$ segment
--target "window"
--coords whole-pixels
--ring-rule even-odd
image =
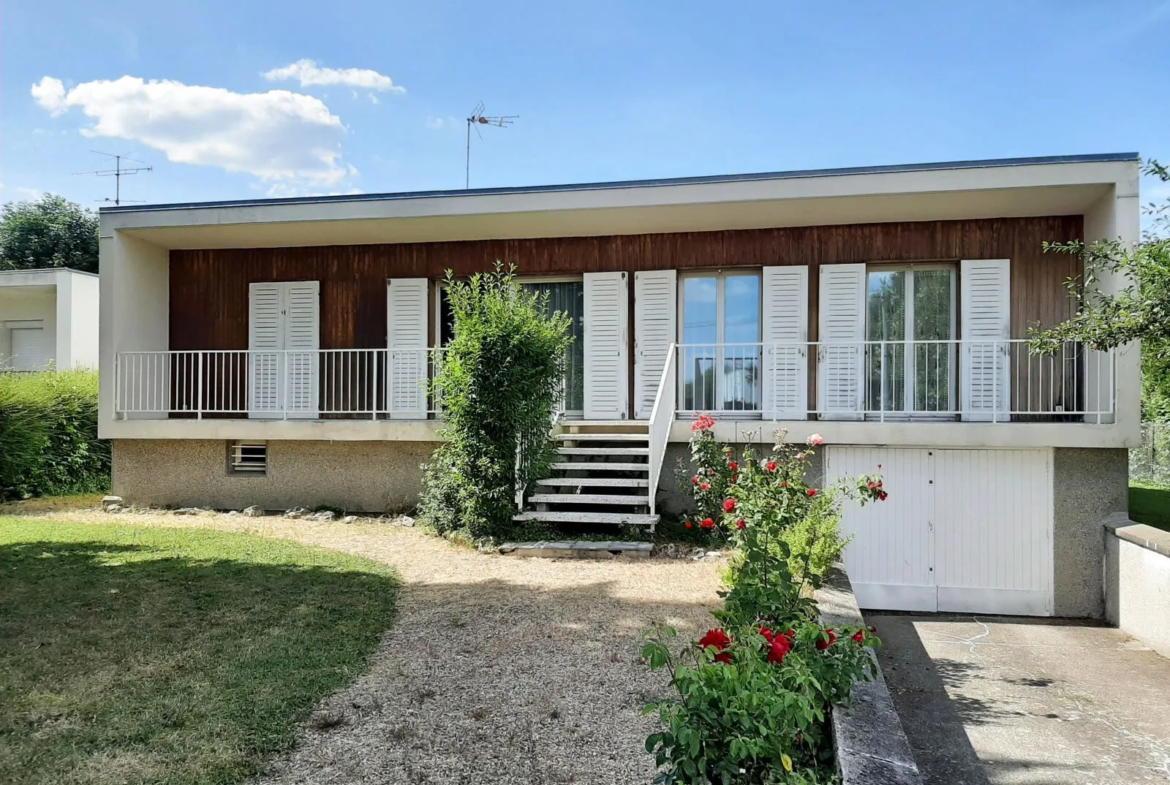
[[[761,289],[759,271],[728,271],[684,276],[681,282],[680,363],[679,375],[683,410],[690,411],[758,411],[761,403],[760,385]]]
[[[955,410],[954,382],[957,347],[955,340],[955,271],[953,267],[940,265],[912,265],[903,267],[876,266],[869,269],[867,277],[866,318],[866,410],[870,412],[949,413]]]
[[[233,441],[228,443],[228,469],[230,474],[241,475],[265,475],[267,471],[267,461],[268,455],[266,442]]]

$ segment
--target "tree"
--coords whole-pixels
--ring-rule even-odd
[[[5,204],[0,212],[0,269],[32,269],[66,267],[94,273],[98,272],[98,219],[96,214],[58,195],[46,194],[39,200]]]
[[[1045,251],[1079,255],[1083,260],[1084,274],[1065,283],[1070,293],[1078,302],[1078,312],[1074,317],[1048,330],[1034,331],[1031,337],[1034,349],[1043,353],[1053,353],[1066,341],[1087,343],[1095,349],[1106,350],[1139,340],[1143,343],[1143,417],[1163,419],[1170,416],[1170,200],[1160,205],[1151,203],[1142,210],[1154,219],[1138,243],[1128,244],[1113,239],[1095,242],[1045,243]],[[1103,293],[1097,288],[1103,275],[1119,276],[1130,282],[1113,293]],[[1143,168],[1143,173],[1170,183],[1170,168],[1150,159]]]

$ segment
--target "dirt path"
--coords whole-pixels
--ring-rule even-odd
[[[649,783],[655,767],[642,744],[657,722],[639,715],[646,697],[662,691],[663,681],[639,663],[640,631],[657,622],[667,622],[689,636],[710,626],[707,610],[717,599],[718,563],[668,560],[558,561],[479,554],[407,528],[372,522],[348,524],[216,515],[182,517],[53,510],[53,518],[134,525],[201,527],[251,532],[363,555],[395,566],[405,580],[397,618],[367,673],[322,705],[294,749],[257,782],[268,784],[376,783],[383,785],[442,783],[529,785],[564,783]]]

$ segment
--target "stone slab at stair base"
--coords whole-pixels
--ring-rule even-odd
[[[831,714],[837,766],[842,785],[922,785],[922,779],[879,667],[874,681],[853,683],[851,705],[834,707]],[[838,564],[816,595],[823,625],[835,627],[863,625],[864,621],[845,571]]]
[[[498,548],[500,553],[523,557],[597,559],[611,559],[619,557],[629,559],[648,559],[653,548],[652,543],[608,541],[539,541],[537,542],[505,543]]]

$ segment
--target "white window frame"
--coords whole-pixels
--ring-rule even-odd
[[[914,271],[950,271],[950,311],[949,342],[960,341],[958,315],[959,264],[950,262],[930,262],[926,263],[866,263],[864,328],[867,348],[872,344],[868,331],[869,323],[869,274],[876,272],[907,272],[904,294],[905,303],[904,346],[904,409],[881,412],[884,419],[903,417],[919,419],[935,416],[952,420],[958,409],[958,344],[951,343],[948,353],[948,408],[944,413],[915,409],[915,353],[912,346],[918,339],[913,335],[914,315]],[[861,381],[868,409],[868,374],[863,374]],[[869,417],[880,416],[870,411]]]
[[[679,346],[685,345],[686,312],[685,307],[685,284],[687,279],[716,278],[716,355],[713,359],[716,369],[723,367],[725,356],[724,346],[725,310],[725,287],[722,283],[726,278],[740,276],[754,276],[757,280],[757,335],[755,343],[759,346],[757,366],[760,370],[756,383],[755,397],[761,408],[756,410],[722,410],[720,406],[722,374],[716,372],[715,408],[710,414],[717,417],[721,415],[733,416],[739,419],[757,419],[762,416],[763,398],[762,372],[763,366],[763,267],[734,267],[730,268],[703,268],[679,271],[677,287],[677,333]],[[684,398],[686,375],[682,372],[681,357],[677,383],[679,407],[681,411]]]

